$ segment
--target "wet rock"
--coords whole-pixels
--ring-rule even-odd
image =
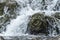
[[[9,17],[5,15],[5,16],[0,18],[0,25],[7,22],[9,19]]]
[[[60,12],[55,12],[57,13],[53,14],[54,17],[58,19],[60,19]]]
[[[13,4],[9,3],[5,5],[8,7],[8,10],[12,10],[17,9],[15,8],[19,6],[18,5],[15,1],[15,3],[11,3]]]
[[[4,12],[5,1],[4,3],[0,3],[0,16],[2,16]]]
[[[51,15],[55,18],[57,25],[55,28],[58,35],[59,34],[60,34],[59,26],[60,24],[60,12],[56,12],[53,14]]]
[[[59,29],[58,24],[55,18],[51,16],[45,16],[45,18],[48,24],[48,30],[50,31],[51,35],[55,29],[55,32],[57,33],[54,33],[58,35],[60,33]]]
[[[9,24],[9,23],[11,19],[15,19],[17,15],[17,13],[15,12],[18,6],[17,2],[14,0],[7,0],[4,2],[0,2],[0,17],[1,15],[0,20],[0,34],[1,32],[6,30],[6,25]],[[6,12],[8,13],[5,13],[4,8],[7,7],[7,8]]]
[[[47,16],[39,13],[35,13],[37,14],[32,15],[30,20],[28,24],[27,32],[30,34],[38,35],[42,34],[49,35],[47,34],[52,34],[54,30],[55,30],[58,35],[59,33],[59,29],[57,25],[56,20],[55,18],[51,16]]]
[[[60,40],[60,37],[57,36],[57,37],[33,37],[33,36],[31,36],[29,37],[29,36],[10,36],[10,39],[9,36],[4,36],[4,37],[2,37],[4,40]],[[1,38],[1,37],[0,38]]]
[[[49,25],[47,26],[52,25],[50,26],[54,25],[55,19],[53,17],[49,16],[45,16],[45,18]]]
[[[16,18],[17,14],[15,11],[16,11],[17,7],[19,7],[19,4],[18,6],[17,2],[14,1],[14,2],[6,4],[6,5],[8,8],[7,12],[9,12],[8,16],[9,16],[10,19],[12,19]]]
[[[8,14],[10,19],[15,19],[17,15],[14,11],[10,11],[9,14]]]
[[[4,5],[7,3],[4,2],[2,3],[0,3],[0,7],[6,6]]]
[[[1,36],[0,35],[0,40],[4,40],[5,39]]]
[[[0,34],[2,31],[6,31],[6,26],[9,22],[7,21],[9,21],[9,17],[5,15],[5,16],[0,18]]]
[[[32,34],[40,34],[38,33],[48,34],[48,30],[47,29],[48,25],[46,20],[43,14],[37,13],[33,15],[32,16],[28,24],[28,29],[27,30]]]

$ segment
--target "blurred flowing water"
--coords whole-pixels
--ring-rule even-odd
[[[27,25],[29,21],[29,17],[38,12],[45,12],[45,15],[49,15],[49,16],[54,13],[57,12],[59,12],[60,10],[60,0],[9,0],[13,2],[14,2],[14,1],[18,3],[19,7],[16,7],[18,8],[14,11],[17,15],[15,19],[11,19],[9,24],[6,25],[6,31],[2,31],[2,33],[0,33],[0,36],[22,36],[25,35],[23,36],[27,35],[32,36],[27,33],[26,35],[25,33],[27,29]],[[4,12],[5,14],[1,16],[0,17],[2,17],[6,14],[10,14],[7,12],[8,9],[9,8],[5,6],[4,8]],[[54,36],[54,33],[56,32],[52,33],[52,35],[50,33],[50,37],[51,36]],[[0,0],[0,2],[4,2],[4,0]],[[58,25],[59,25],[59,24],[58,23]],[[60,27],[59,26],[59,28],[60,28]]]

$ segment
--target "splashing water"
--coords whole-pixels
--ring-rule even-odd
[[[42,0],[15,0],[19,5],[17,12],[17,14],[20,14],[15,18],[17,19],[13,19],[9,22],[11,23],[6,26],[6,31],[4,33],[3,31],[1,35],[0,33],[1,36],[18,36],[19,34],[19,36],[24,34],[25,36],[26,34],[25,33],[27,28],[27,25],[29,21],[29,17],[34,14],[38,12],[45,12],[45,14],[50,16],[53,12],[54,14],[55,9],[56,10],[60,11],[60,7],[59,6],[55,6],[60,3],[57,3],[60,1],[58,0],[44,0],[46,1]],[[7,10],[8,8],[6,6],[4,10],[5,14],[7,13],[8,14]],[[53,34],[55,33],[53,33],[52,36],[55,36]],[[58,7],[59,9],[56,8]]]

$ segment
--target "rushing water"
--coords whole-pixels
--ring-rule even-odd
[[[56,12],[54,11],[60,11],[60,0],[15,0],[18,4],[19,6],[16,11],[17,14],[20,14],[15,18],[17,19],[11,19],[10,24],[9,23],[6,27],[6,31],[5,32],[3,31],[0,35],[3,36],[18,36],[19,34],[19,36],[23,35],[27,35],[29,34],[25,34],[27,27],[27,25],[29,21],[29,17],[35,13],[40,12],[45,12],[45,15],[49,15],[49,16],[54,13]],[[4,7],[4,10],[5,14],[8,14],[7,10],[8,8],[9,7]],[[52,35],[50,33],[50,36],[54,36],[55,31]],[[3,1],[4,1],[5,0],[3,0]],[[1,0],[1,2],[2,2],[2,1]],[[59,25],[59,24],[58,23],[58,25]]]

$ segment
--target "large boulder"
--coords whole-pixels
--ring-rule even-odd
[[[0,17],[1,15],[0,20],[0,33],[2,33],[2,31],[6,31],[6,25],[9,24],[11,19],[15,19],[17,16],[16,10],[18,6],[17,2],[13,0],[14,1],[10,0],[6,0],[8,1],[0,2]],[[7,8],[6,12],[8,13],[5,13],[5,8]]]
[[[33,15],[32,16],[28,24],[28,29],[27,30],[32,34],[37,34],[41,33],[48,34],[47,26],[48,28],[47,24],[48,25],[46,20],[45,19],[44,15],[39,13],[37,13]]]

